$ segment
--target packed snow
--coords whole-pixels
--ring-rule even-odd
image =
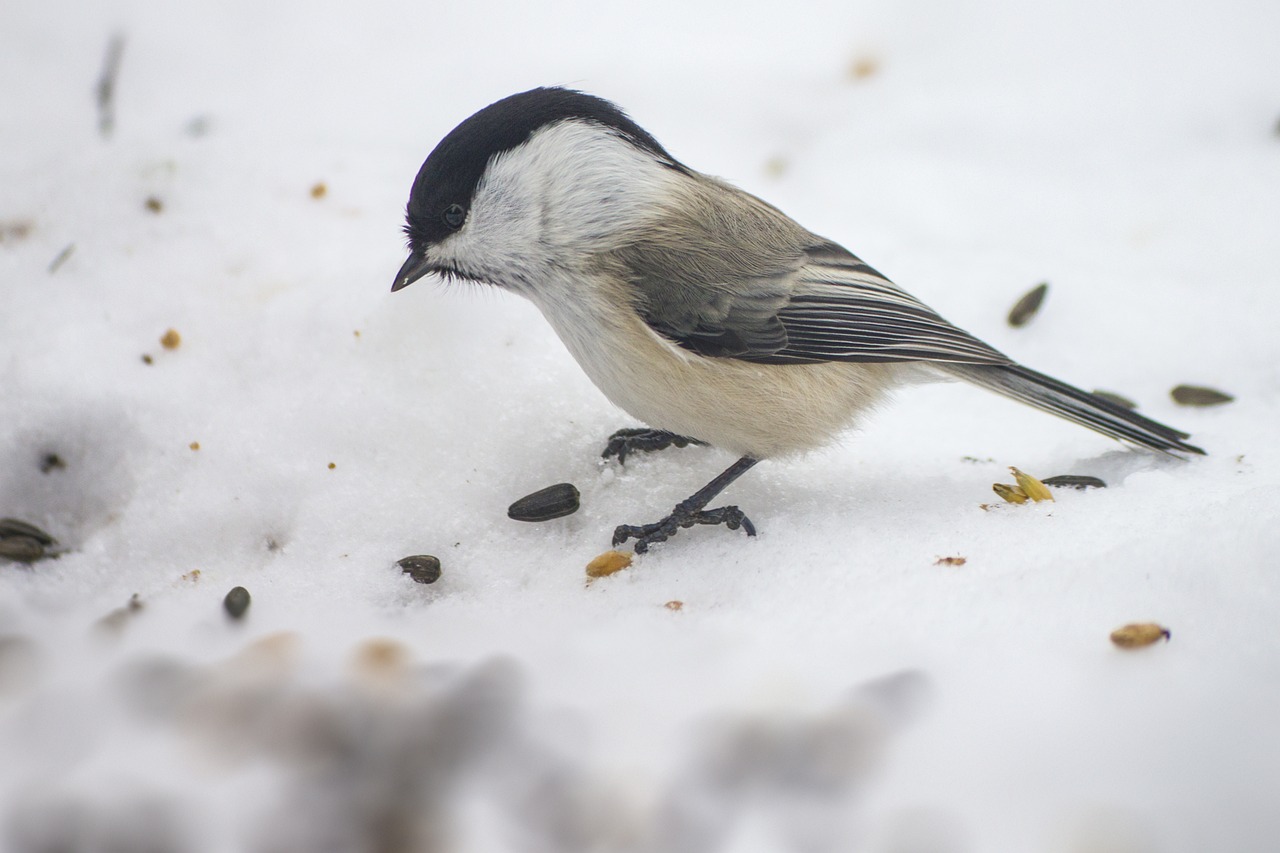
[[[49,533],[53,558],[0,564],[0,850],[204,851],[1178,851],[1271,849],[1280,833],[1280,559],[1280,290],[1275,256],[1280,228],[1280,4],[1264,2],[894,3],[173,3],[16,0],[0,28],[0,511]],[[489,289],[427,280],[390,294],[404,251],[401,220],[412,177],[435,143],[464,117],[504,95],[554,83],[612,98],[686,164],[737,183],[858,254],[956,323],[1035,368],[1084,387],[1120,392],[1209,452],[1189,461],[1133,449],[967,385],[910,387],[827,450],[759,465],[725,492],[759,527],[756,539],[720,527],[686,530],[621,572],[588,583],[584,568],[620,524],[654,521],[733,461],[721,451],[690,446],[608,463],[599,454],[612,430],[637,425],[596,391],[529,303]],[[1012,465],[1036,476],[1092,474],[1106,489],[1054,489],[1055,502],[1007,504],[991,491]],[[511,501],[558,481],[581,490],[578,513],[535,525],[506,518]],[[1172,635],[1144,649],[1118,649],[1108,635],[1133,622],[1156,622]],[[1216,407],[1180,407],[1168,393],[1177,384],[1211,386],[1235,397]],[[1042,280],[1049,296],[1028,326],[1010,328],[1008,308]],[[440,580],[416,584],[395,561],[424,553],[441,559]],[[222,599],[238,585],[252,597],[241,620],[226,614]]]

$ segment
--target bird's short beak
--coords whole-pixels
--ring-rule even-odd
[[[390,291],[395,292],[409,285],[432,271],[430,263],[424,254],[415,252],[407,259],[398,272],[392,287]]]

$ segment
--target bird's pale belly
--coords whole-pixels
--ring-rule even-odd
[[[636,314],[607,325],[608,333],[582,339],[548,317],[583,370],[611,401],[645,424],[706,442],[739,455],[765,458],[801,452],[821,446],[855,423],[858,415],[878,403],[888,390],[903,379],[900,365],[829,363],[805,365],[763,365],[727,358],[706,358],[659,338]]]

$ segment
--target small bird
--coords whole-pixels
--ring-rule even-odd
[[[685,527],[722,524],[755,535],[755,527],[737,506],[706,507],[722,490],[762,459],[804,452],[829,442],[898,385],[940,378],[959,378],[1138,446],[1171,453],[1203,454],[1180,432],[1024,366],[950,323],[843,247],[810,232],[771,205],[719,179],[702,174],[681,163],[613,103],[579,91],[549,86],[513,95],[481,109],[446,135],[424,162],[412,185],[405,219],[409,253],[391,288],[396,292],[428,274],[489,284],[525,296],[537,306],[590,379],[614,403],[647,426],[615,432],[602,455],[624,461],[629,452],[705,443],[735,453],[740,459],[656,523],[616,527],[614,546],[632,539],[641,553]]]

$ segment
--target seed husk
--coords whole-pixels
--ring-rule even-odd
[[[233,619],[239,620],[244,616],[251,603],[251,597],[248,591],[242,586],[237,586],[230,590],[224,598],[223,606],[228,615]]]
[[[1019,504],[1025,504],[1029,499],[1019,486],[1000,483],[995,483],[992,487],[996,494],[1008,503]]]
[[[1048,287],[1048,282],[1042,282],[1024,295],[1015,303],[1008,316],[1008,324],[1014,327],[1021,327],[1027,324],[1037,313],[1045,297]]]
[[[1110,640],[1118,647],[1126,649],[1142,648],[1153,644],[1162,639],[1167,640],[1171,639],[1171,632],[1159,624],[1153,623],[1132,623],[1117,629],[1111,633]]]
[[[945,556],[936,558],[934,566],[947,566],[958,567],[966,564],[968,558],[961,556]]]
[[[16,535],[0,538],[0,558],[16,562],[27,563],[33,563],[45,557],[45,547],[41,542],[29,536]]]
[[[1137,408],[1137,403],[1130,399],[1117,393],[1105,390],[1095,389],[1092,394],[1103,399],[1127,409],[1133,410]]]
[[[1218,390],[1201,386],[1179,385],[1170,391],[1172,399],[1180,405],[1201,407],[1218,405],[1234,401],[1234,396]]]
[[[47,546],[56,544],[56,540],[46,532],[31,524],[14,518],[0,518],[0,538],[15,536],[24,536],[36,540],[41,544]]]
[[[530,522],[541,522],[569,515],[577,511],[580,506],[580,494],[577,488],[569,483],[560,483],[541,489],[514,502],[508,509],[508,517],[514,520]]]
[[[1104,488],[1108,485],[1100,478],[1084,475],[1058,475],[1041,480],[1044,485],[1057,488],[1074,488],[1082,490],[1088,488]]]
[[[431,555],[414,555],[403,558],[397,562],[403,573],[409,575],[415,582],[423,584],[431,584],[437,581],[442,575],[442,568],[440,560],[436,557]]]
[[[99,629],[111,633],[119,633],[134,616],[145,607],[138,593],[133,593],[126,605],[115,609],[99,619],[96,624]]]
[[[43,455],[41,459],[39,467],[42,473],[47,474],[55,470],[66,469],[66,462],[56,453],[51,452]]]
[[[1010,467],[1010,471],[1014,476],[1018,486],[1025,495],[1033,501],[1037,502],[1054,500],[1052,493],[1043,482],[1014,467]]]
[[[597,578],[609,576],[630,566],[633,558],[631,553],[614,550],[609,550],[592,559],[586,566],[586,573],[589,578]]]

